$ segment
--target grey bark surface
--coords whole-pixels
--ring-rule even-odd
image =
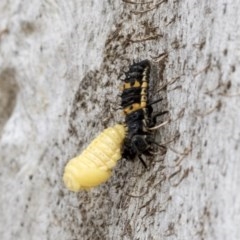
[[[0,239],[8,240],[17,239],[31,240],[46,239],[182,239],[223,239],[240,240],[240,110],[240,4],[236,1],[185,1],[150,1],[146,4],[135,4],[131,1],[106,1],[88,0],[12,1],[2,0],[0,6]],[[170,123],[156,131],[156,139],[160,144],[175,139],[167,145],[166,156],[157,155],[147,162],[149,169],[144,169],[140,162],[120,160],[110,180],[96,189],[78,193],[70,193],[62,184],[62,172],[67,161],[81,152],[97,134],[105,128],[123,120],[121,110],[117,111],[122,74],[133,61],[147,59],[152,60],[151,89],[151,99],[157,99],[160,95],[165,99],[154,107],[155,111],[168,110],[170,115],[162,117],[161,121],[171,118]]]

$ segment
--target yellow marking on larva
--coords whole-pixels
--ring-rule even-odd
[[[141,104],[143,102],[147,102],[147,97],[144,95],[142,95],[141,100]]]
[[[141,95],[147,95],[147,89],[146,88],[142,88],[141,93]]]
[[[133,88],[140,87],[141,86],[140,82],[137,80],[136,79],[133,85],[129,82],[125,83],[124,82],[123,89],[125,89]]]
[[[147,105],[145,101],[144,103],[142,100],[141,104],[141,108],[146,108]]]
[[[147,88],[148,87],[148,83],[144,81],[143,80],[141,87],[142,88]]]
[[[112,168],[116,165],[117,161],[121,158],[121,150],[126,133],[126,129],[124,125],[119,124],[108,128],[98,135],[82,153],[81,155],[70,160],[65,167],[64,171],[63,180],[67,188],[72,191],[77,192],[83,189],[88,189],[97,186],[106,181],[110,178]]]
[[[125,108],[124,109],[124,113],[126,114],[130,114],[130,113],[140,109],[142,108],[140,104],[138,103],[134,103],[129,106]]]

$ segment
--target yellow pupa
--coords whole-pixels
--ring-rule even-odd
[[[72,191],[77,192],[84,189],[88,189],[99,185],[105,182],[109,179],[111,175],[112,169],[116,164],[119,159],[121,159],[121,152],[123,143],[125,138],[126,132],[125,126],[121,124],[117,124],[114,126],[106,129],[98,135],[82,153],[78,156],[70,160],[65,167],[64,171],[63,180],[65,185],[68,189]]]

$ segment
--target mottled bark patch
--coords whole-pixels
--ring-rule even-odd
[[[18,86],[16,82],[16,73],[14,69],[12,68],[4,68],[0,73],[0,135],[6,123],[11,116],[13,111],[16,104],[16,100],[18,91]]]

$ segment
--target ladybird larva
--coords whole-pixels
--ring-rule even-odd
[[[106,129],[98,135],[82,153],[78,156],[70,160],[65,167],[63,178],[66,187],[70,190],[76,192],[80,190],[87,189],[97,186],[106,181],[110,178],[112,168],[116,165],[117,161],[121,158],[121,154],[123,142],[125,138],[126,132],[125,126],[121,124],[117,124],[114,126]]]
[[[149,88],[151,65],[149,60],[144,60],[130,65],[123,84],[121,98],[121,106],[125,115],[125,123],[127,131],[123,146],[122,157],[130,160],[136,157],[142,162],[145,167],[147,167],[141,155],[149,156],[153,156],[154,153],[153,148],[153,144],[158,145],[160,145],[154,141],[153,130],[159,128],[162,124],[156,127],[156,121],[157,117],[167,113],[167,111],[159,112],[153,114],[152,116],[153,110],[152,105],[162,100],[162,98],[155,100],[150,103],[149,99]],[[159,146],[163,148],[164,146]]]

